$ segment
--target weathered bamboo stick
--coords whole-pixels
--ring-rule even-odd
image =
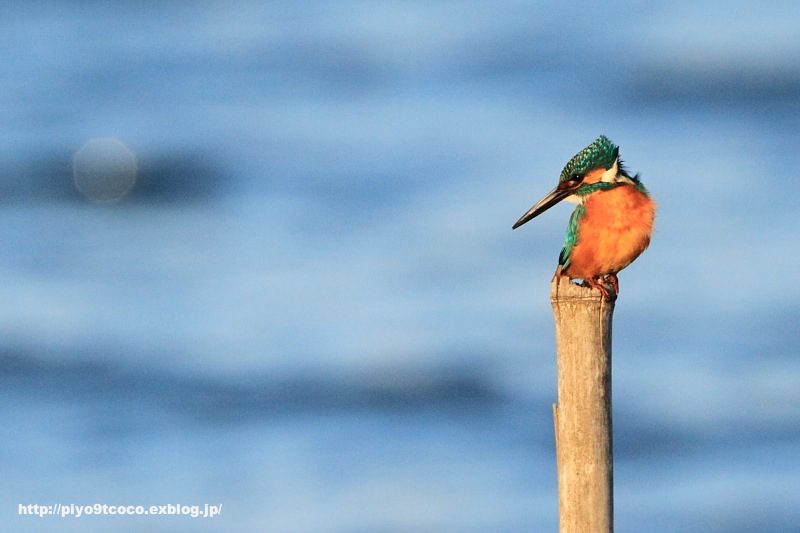
[[[611,337],[614,296],[609,303],[596,291],[573,284],[564,276],[553,280],[551,291],[551,302],[555,315],[558,379],[558,404],[553,405],[555,429],[559,495],[559,533],[613,533],[613,479],[611,393]]]

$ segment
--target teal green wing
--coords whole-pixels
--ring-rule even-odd
[[[577,243],[578,239],[578,227],[580,219],[585,215],[585,207],[580,203],[575,209],[572,214],[569,221],[565,243],[560,253],[559,260],[559,264],[563,270],[570,264],[571,256],[572,251]]]

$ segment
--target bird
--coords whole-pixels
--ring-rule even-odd
[[[578,203],[569,220],[565,242],[559,256],[555,277],[568,276],[570,280],[582,279],[592,288],[598,290],[607,302],[619,294],[618,273],[629,265],[649,246],[655,218],[656,205],[637,174],[632,176],[625,168],[619,154],[619,147],[601,134],[595,141],[570,159],[560,174],[558,185],[531,208],[511,228],[516,229],[563,200]]]

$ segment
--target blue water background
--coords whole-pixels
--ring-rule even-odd
[[[557,529],[557,498],[551,409],[556,378],[549,286],[571,207],[560,205],[513,233],[510,224],[554,185],[566,160],[602,133],[610,136],[660,204],[652,247],[622,274],[614,327],[615,530],[622,532],[800,532],[800,289],[798,284],[800,127],[800,8],[796,2],[615,2],[519,2],[18,2],[0,7],[0,395],[1,529],[11,531],[539,532]],[[86,141],[109,136],[123,142],[136,157],[139,179],[128,195],[114,203],[90,202],[74,186],[73,157]],[[18,504],[223,505],[222,516],[212,519],[171,516],[44,518],[18,515]]]

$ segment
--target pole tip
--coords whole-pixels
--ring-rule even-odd
[[[579,284],[573,282],[566,276],[562,276],[556,275],[551,282],[551,302],[555,303],[558,302],[576,301],[606,303],[613,305],[618,297],[611,291],[610,298],[607,303],[599,290],[593,289],[585,283]]]

